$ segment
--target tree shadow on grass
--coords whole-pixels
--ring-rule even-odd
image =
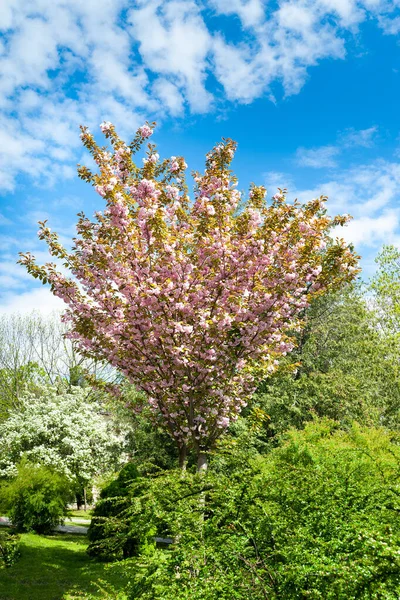
[[[103,563],[97,563],[86,554],[86,537],[69,534],[50,536],[39,536],[32,534],[22,535],[21,546],[21,559],[11,568],[0,571],[0,600],[58,600],[90,597],[97,598],[105,598],[104,589],[110,586],[115,597],[126,588],[128,577],[123,563],[110,565]]]

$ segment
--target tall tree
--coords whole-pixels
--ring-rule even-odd
[[[101,170],[95,174],[81,166],[79,173],[107,201],[107,209],[92,222],[81,213],[77,226],[79,236],[71,253],[62,247],[56,235],[42,222],[39,237],[47,242],[52,255],[60,259],[77,281],[64,277],[53,263],[39,267],[30,253],[21,255],[21,261],[33,276],[50,285],[54,294],[64,299],[68,306],[65,319],[71,326],[70,336],[84,355],[106,359],[148,395],[148,401],[178,445],[183,464],[187,446],[195,447],[199,469],[206,467],[206,453],[219,436],[238,415],[255,389],[257,379],[275,370],[281,357],[293,348],[290,332],[301,327],[301,313],[312,297],[353,278],[357,270],[357,258],[342,239],[331,239],[328,234],[332,226],[345,223],[348,217],[327,217],[323,196],[304,205],[288,204],[282,190],[267,205],[265,188],[252,186],[247,200],[239,207],[241,196],[230,166],[237,145],[227,138],[207,155],[205,174],[195,173],[195,200],[190,203],[184,179],[186,164],[180,156],[160,162],[154,145],[149,144],[142,169],[133,162],[132,155],[153,132],[152,125],[142,125],[129,147],[118,137],[111,123],[102,123],[101,129],[111,143],[112,152],[98,146],[87,128],[82,128],[82,140]]]
[[[371,280],[370,288],[373,293],[373,297],[374,305],[379,316],[379,321],[381,329],[385,335],[398,339],[400,338],[400,250],[392,245],[385,245],[377,256],[376,261],[378,268]]]

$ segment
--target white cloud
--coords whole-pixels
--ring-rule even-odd
[[[324,194],[328,197],[327,207],[329,214],[349,213],[355,218],[345,227],[338,227],[337,234],[358,246],[378,249],[384,243],[397,243],[400,220],[400,163],[385,161],[376,161],[369,164],[362,165],[336,172],[332,178],[326,181],[322,181],[312,189],[295,191],[301,203]]]
[[[7,251],[14,247],[18,247],[18,246],[21,242],[21,240],[11,235],[5,234],[7,235],[0,235],[0,251]]]
[[[34,309],[44,314],[49,314],[55,311],[65,310],[66,306],[64,302],[58,298],[52,295],[49,289],[45,287],[22,293],[18,293],[10,292],[0,297],[0,313],[31,313]]]
[[[265,12],[265,8],[263,0],[212,0],[211,4],[215,7],[216,11],[220,14],[231,15],[238,15],[244,27],[258,27],[264,20]]]
[[[2,214],[0,212],[0,225],[8,225],[12,223],[13,222]]]
[[[168,2],[158,0],[139,2],[140,7],[130,11],[128,18],[133,36],[139,44],[139,51],[147,67],[156,73],[170,76],[175,84],[185,90],[186,96],[190,104],[195,111],[202,112],[208,109],[212,98],[205,88],[206,71],[208,67],[207,58],[211,45],[211,36],[200,13],[199,7],[195,2],[188,0],[172,0]]]
[[[269,171],[263,174],[266,187],[267,187],[268,195],[271,196],[277,192],[278,188],[283,189],[294,189],[294,185],[292,177],[290,174],[276,171]]]
[[[390,35],[397,35],[400,31],[400,17],[391,18],[384,15],[384,16],[379,17],[379,23],[383,30],[385,34]]]
[[[346,226],[336,228],[335,232],[339,237],[343,237],[348,242],[353,243],[356,247],[365,246],[378,248],[384,243],[393,243],[397,238],[396,231],[398,228],[400,220],[400,209],[394,209],[392,210],[386,210],[383,214],[374,217],[362,216],[351,221]]]
[[[215,72],[217,78],[223,86],[228,99],[238,101],[244,103],[250,103],[256,98],[261,96],[271,81],[271,75],[265,69],[261,61],[254,57],[250,48],[245,46],[241,47],[236,47],[232,44],[226,43],[222,37],[216,37],[213,46],[213,56]]]
[[[153,83],[152,90],[155,95],[167,108],[171,115],[177,115],[181,114],[184,108],[184,97],[178,86],[162,76]]]
[[[377,125],[369,128],[361,130],[357,130],[353,128],[348,129],[339,135],[336,144],[328,145],[315,148],[308,148],[300,147],[296,152],[296,161],[298,165],[307,167],[318,168],[332,168],[337,166],[340,155],[344,149],[350,148],[361,147],[367,148],[372,146],[378,130]]]
[[[298,93],[306,80],[308,67],[316,65],[323,58],[345,58],[344,43],[334,27],[317,18],[312,8],[296,3],[284,2],[270,18],[254,30],[254,40],[249,43],[232,44],[227,42],[220,35],[215,38],[213,49],[216,76],[223,85],[229,99],[244,102],[249,102],[265,93],[270,93],[269,86],[273,81],[280,81],[286,95]]]
[[[4,0],[2,4],[2,20],[0,26],[4,31],[6,49],[0,56],[0,94],[8,120],[1,123],[0,157],[2,188],[9,191],[14,189],[16,176],[20,173],[28,175],[38,182],[52,184],[58,178],[74,176],[75,153],[80,144],[78,133],[78,124],[97,125],[103,118],[120,120],[133,126],[138,125],[140,109],[154,111],[157,106],[144,89],[149,82],[143,66],[131,60],[131,37],[119,21],[121,10],[130,4],[124,0],[89,0],[83,3],[73,0],[66,4],[61,0],[31,0],[28,4],[22,0]]]
[[[296,157],[297,163],[301,166],[316,168],[326,168],[335,167],[337,163],[336,159],[340,151],[338,147],[334,146],[321,146],[323,147],[309,149],[303,148],[299,148],[296,153]]]
[[[374,144],[375,138],[378,132],[378,126],[374,126],[369,128],[361,130],[357,130],[353,128],[347,130],[342,133],[339,137],[339,141],[343,146],[350,147],[360,146],[363,147],[370,147]]]
[[[210,83],[215,77],[229,100],[248,103],[263,95],[273,98],[272,85],[279,82],[285,95],[298,93],[309,75],[309,70],[326,58],[341,59],[345,57],[345,40],[365,19],[375,19],[386,33],[398,33],[398,19],[393,12],[397,0],[282,0],[274,6],[264,0],[88,0],[2,0],[0,19],[0,102],[3,117],[0,123],[0,175],[4,192],[15,190],[15,178],[22,173],[41,185],[51,185],[59,178],[72,178],[79,145],[78,124],[85,123],[92,128],[104,119],[114,121],[123,136],[129,134],[146,118],[162,118],[167,114],[178,116],[188,110],[199,112],[212,111],[216,101],[210,91]],[[216,31],[214,14],[224,14],[230,19],[239,17],[243,29],[233,40],[226,31]],[[373,138],[373,132],[366,129],[361,143],[368,145]]]

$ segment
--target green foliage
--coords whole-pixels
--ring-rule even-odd
[[[301,427],[315,416],[324,416],[338,421],[346,428],[354,420],[367,425],[381,425],[397,428],[400,424],[400,376],[398,358],[388,351],[388,342],[379,330],[377,316],[358,289],[349,288],[343,292],[322,297],[313,303],[306,315],[306,326],[299,336],[297,347],[278,373],[261,384],[251,406],[264,410],[269,417],[264,433],[266,439],[283,432],[291,426]]]
[[[28,362],[27,364],[19,366],[13,369],[9,368],[0,368],[0,421],[6,419],[9,415],[11,411],[19,408],[20,404],[19,397],[27,390],[34,391],[44,382],[48,383],[48,379],[44,370],[35,362]]]
[[[88,548],[89,555],[103,560],[123,559],[138,552],[138,539],[130,535],[130,529],[123,517],[126,509],[129,504],[129,490],[133,481],[138,478],[137,466],[129,462],[120,472],[117,478],[104,487],[100,494],[100,498],[93,511],[91,523],[87,534],[90,542]]]
[[[385,245],[375,261],[378,265],[378,269],[371,282],[371,287],[379,314],[379,322],[386,335],[394,336],[397,340],[400,332],[400,253],[399,249],[391,245]]]
[[[42,534],[51,532],[57,524],[62,524],[67,513],[67,503],[71,495],[70,485],[65,478],[54,472],[49,468],[44,466],[37,466],[24,461],[18,466],[18,473],[16,477],[1,487],[2,500],[0,504],[4,507],[11,521],[18,531],[35,531]]]
[[[215,461],[206,475],[172,472],[144,481],[136,480],[131,488],[130,503],[124,514],[127,529],[143,543],[148,542],[139,557],[131,560],[131,600],[179,600],[284,599],[358,600],[369,599],[396,600],[400,594],[400,449],[397,438],[381,429],[363,428],[355,424],[346,432],[339,429],[337,423],[324,419],[307,425],[304,431],[291,430],[283,443],[266,456],[258,456],[246,462],[226,453],[225,462]],[[169,550],[157,549],[153,541],[154,534],[173,537],[176,541]]]
[[[0,570],[2,566],[7,567],[5,568],[13,566],[16,563],[20,556],[20,536],[9,532],[8,531],[0,530]]]

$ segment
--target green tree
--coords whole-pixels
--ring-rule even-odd
[[[67,504],[71,497],[71,486],[67,479],[49,467],[36,465],[24,460],[18,465],[16,477],[2,486],[0,504],[9,516],[12,523],[19,532],[26,531],[35,531],[42,534],[49,533],[58,525],[62,524],[67,513]]]
[[[132,463],[127,463],[122,469],[116,478],[102,489],[99,500],[93,510],[91,523],[88,532],[89,545],[88,550],[89,555],[106,560],[119,559],[131,556],[138,551],[138,540],[130,534],[130,527],[124,516],[126,510],[131,502],[130,487],[133,482],[139,475],[137,467]]]
[[[379,324],[385,336],[392,338],[398,342],[400,334],[400,251],[394,245],[385,245],[376,259],[378,267],[377,271],[371,281],[370,289],[373,293],[373,299],[379,318]]]
[[[389,350],[389,341],[381,333],[376,312],[371,305],[368,298],[360,288],[349,287],[344,291],[318,298],[307,311],[305,328],[298,337],[298,343],[287,362],[286,367],[261,383],[253,400],[253,406],[263,410],[270,419],[266,419],[265,435],[273,436],[292,426],[301,427],[314,416],[327,416],[347,426],[354,420],[367,424],[384,424],[396,428],[400,422],[400,382],[398,361]]]

